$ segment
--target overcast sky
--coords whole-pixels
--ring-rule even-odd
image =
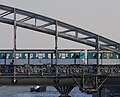
[[[116,41],[119,42],[120,40],[120,0],[0,0],[0,2],[1,4],[10,6],[29,11],[43,15],[49,17],[68,23],[84,29],[92,32],[106,37]],[[17,28],[17,48],[54,48],[54,37],[46,34],[35,33],[37,32],[21,28]],[[13,27],[5,24],[0,23],[0,48],[13,48]],[[59,37],[59,42],[58,47],[61,48],[84,48],[87,46],[81,45],[79,43],[71,42],[67,41],[69,40],[60,39]]]

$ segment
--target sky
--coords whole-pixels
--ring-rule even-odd
[[[111,39],[118,42],[120,41],[120,15],[120,10],[119,12],[120,6],[120,0],[0,0],[0,4],[10,6],[29,11],[43,15],[54,19],[62,21],[81,28],[100,35]],[[41,33],[37,33],[37,32],[21,28],[18,27],[17,30],[17,48],[35,48],[39,49],[44,48],[42,49],[54,48],[54,37],[46,34]],[[7,48],[13,48],[13,26],[11,26],[6,24],[0,23],[0,49]],[[78,49],[85,48],[90,48],[86,46],[79,43],[71,42],[71,41],[59,38],[58,39],[58,48],[80,48]]]

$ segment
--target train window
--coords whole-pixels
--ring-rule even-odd
[[[117,60],[119,57],[117,53],[116,56]]]
[[[56,54],[54,52],[53,54],[53,58],[55,59],[56,58]],[[61,53],[57,53],[57,58],[60,58],[59,54]]]
[[[65,58],[68,58],[68,53],[65,53]]]
[[[45,54],[43,53],[39,53],[39,58],[45,58]]]
[[[55,52],[53,55],[53,59],[57,58],[56,57]]]
[[[66,58],[66,54],[64,53],[62,53],[62,58]]]
[[[14,54],[12,52],[12,58],[14,58]]]
[[[112,59],[114,58],[114,54],[113,53],[109,53],[109,58]]]
[[[36,54],[36,58],[38,59],[39,58],[39,54],[37,52]]]
[[[22,53],[19,53],[19,57],[21,60],[22,56]]]
[[[99,58],[102,59],[102,53],[99,53]]]
[[[1,58],[4,59],[5,58],[5,54],[1,54]]]
[[[42,58],[46,58],[45,55],[45,53],[43,53],[42,56]]]
[[[51,58],[51,54],[48,54],[48,58]]]
[[[45,54],[43,53],[38,53],[36,54],[36,58],[42,59],[40,58],[45,58]]]
[[[62,58],[62,53],[59,53],[59,58]]]
[[[75,55],[75,58],[79,58],[79,54],[77,52]]]
[[[119,59],[120,59],[120,55],[118,54],[116,54],[116,58]]]
[[[118,56],[119,60],[120,58],[120,53]]]
[[[16,53],[16,59],[19,59],[20,55],[19,53]]]
[[[76,54],[71,54],[71,58],[79,58],[80,57],[78,53],[74,53]],[[67,56],[66,55],[66,57],[67,57]]]
[[[113,59],[114,58],[114,54],[112,53],[105,53],[104,56],[105,59]]]
[[[66,53],[59,53],[59,58],[68,58],[68,54]]]
[[[74,58],[74,54],[72,52],[71,54],[71,58]]]
[[[28,54],[25,54],[25,59],[28,59]]]
[[[10,54],[7,54],[6,58],[9,59],[10,59]]]
[[[104,56],[105,59],[109,59],[109,53],[105,53]]]
[[[102,53],[99,53],[99,56],[98,55],[98,53],[93,53],[93,58],[96,59],[98,58],[96,57],[99,57],[101,59],[102,57]]]
[[[38,56],[38,58],[42,58],[42,53],[39,53]]]
[[[97,53],[93,53],[93,58],[96,59],[97,57]]]
[[[104,58],[107,59],[107,53],[104,53]]]
[[[33,59],[33,54],[30,54],[30,59]]]

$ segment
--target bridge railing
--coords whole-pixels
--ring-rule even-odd
[[[12,76],[14,72],[16,75],[17,76],[40,76],[38,77],[45,76],[55,76],[57,72],[57,76],[59,77],[60,76],[67,76],[65,77],[74,76],[84,76],[82,75],[89,76],[96,76],[94,75],[103,76],[112,76],[119,77],[120,75],[120,65],[98,65],[100,66],[94,65],[49,65],[51,64],[47,65],[31,65],[25,64],[27,65],[0,65],[0,75],[3,76]]]

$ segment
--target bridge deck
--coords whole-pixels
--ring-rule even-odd
[[[96,76],[98,78],[98,82],[100,83],[105,79],[106,79],[104,84],[109,85],[119,85],[120,83],[120,65],[98,65],[100,66],[94,65],[49,65],[27,65],[29,64],[23,65],[12,65],[8,64],[10,65],[0,65],[0,85],[10,85],[14,84],[12,82],[13,77],[14,77],[19,81],[15,84],[20,85],[27,85],[42,84],[51,85],[55,85],[57,84],[53,81],[57,78],[59,81],[60,82],[56,85],[77,85],[77,82],[76,84],[75,80],[80,83],[83,83],[83,78],[85,84],[92,83],[90,84],[95,84],[95,80]]]

